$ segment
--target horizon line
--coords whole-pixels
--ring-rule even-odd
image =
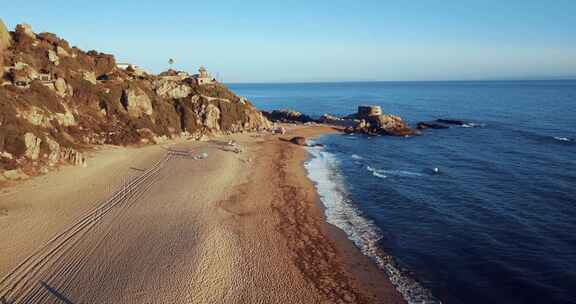
[[[406,83],[439,82],[437,83],[444,82],[520,82],[565,81],[576,81],[576,75],[571,77],[545,78],[526,78],[488,79],[452,80],[448,79],[444,80],[340,80],[318,81],[230,81],[232,82],[223,81],[222,84],[256,84],[324,84],[347,83],[374,83],[378,82],[385,83]]]

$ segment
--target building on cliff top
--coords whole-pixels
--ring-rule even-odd
[[[120,69],[125,70],[130,66],[132,65],[128,63],[118,63],[117,62],[116,67]]]
[[[160,77],[165,80],[176,81],[181,81],[187,79],[191,77],[188,72],[183,71],[179,71],[171,69],[168,70],[163,72],[158,75]]]
[[[199,70],[199,74],[196,74],[191,77],[196,81],[196,83],[199,85],[215,83],[216,82],[215,78],[213,78],[204,66],[201,66]]]
[[[139,66],[128,63],[117,63],[116,66],[119,69],[129,72],[133,73],[137,76],[142,76],[149,73],[147,71],[140,67]]]
[[[380,106],[362,105],[358,107],[358,111],[357,113],[359,117],[363,117],[378,116],[382,115],[382,111]]]
[[[210,75],[205,67],[201,66],[198,74],[189,75],[187,72],[170,69],[159,74],[158,76],[165,80],[174,81],[181,81],[186,79],[190,79],[199,85],[211,84],[216,82],[216,79]]]

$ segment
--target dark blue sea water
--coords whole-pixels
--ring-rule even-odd
[[[327,219],[347,232],[352,240],[366,253],[385,266],[389,264],[380,257],[381,250],[392,256],[397,263],[392,269],[401,268],[444,303],[576,303],[576,81],[504,81],[500,82],[391,82],[300,84],[248,84],[230,85],[235,92],[248,98],[260,109],[292,108],[311,115],[353,113],[358,104],[378,104],[388,113],[399,115],[410,123],[439,118],[458,118],[476,123],[479,127],[469,128],[454,126],[446,130],[428,130],[421,136],[407,138],[330,135],[317,139],[326,147],[310,149],[311,158],[306,165],[326,207]]]

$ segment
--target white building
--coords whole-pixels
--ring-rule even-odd
[[[118,63],[117,62],[116,67],[120,69],[125,70],[129,67],[132,66],[131,64],[127,63]]]
[[[116,67],[123,70],[132,72],[137,76],[144,76],[145,74],[149,74],[147,71],[140,67],[139,66],[128,63],[118,63],[117,62]]]
[[[199,74],[196,74],[192,77],[196,80],[197,84],[201,85],[206,84],[210,84],[216,82],[216,80],[208,73],[207,69],[203,66],[201,66],[199,70]]]

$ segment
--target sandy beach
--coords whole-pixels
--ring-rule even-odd
[[[139,148],[108,147],[93,153],[87,168],[67,167],[8,188],[0,189],[0,230],[2,234],[0,250],[0,298],[7,303],[405,303],[381,271],[355,249],[342,232],[324,221],[323,211],[315,190],[302,165],[308,154],[303,148],[283,140],[296,136],[311,137],[334,131],[330,126],[291,127],[285,135],[244,134],[218,138],[205,142],[183,142]],[[185,155],[190,151],[193,155],[208,154],[205,159],[193,159]],[[241,152],[235,152],[230,140],[237,142]]]

